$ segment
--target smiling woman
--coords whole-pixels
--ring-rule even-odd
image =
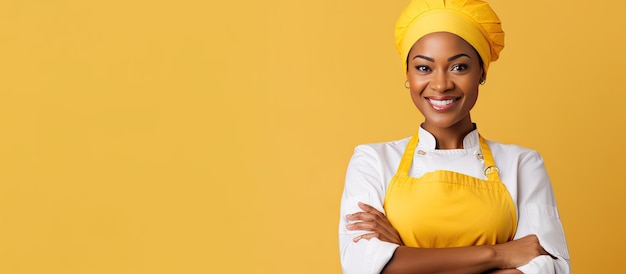
[[[446,32],[435,32],[427,35],[418,40],[409,54],[407,76],[413,102],[426,119],[422,127],[436,136],[441,131],[453,130],[460,132],[469,132],[474,129],[469,113],[477,101],[478,95],[478,85],[482,81],[484,72],[483,66],[479,62],[480,58],[472,46],[456,35]],[[448,148],[453,149],[461,146],[462,138],[449,140],[445,139],[440,141],[451,141],[455,143],[440,143],[439,148],[444,149]]]
[[[425,119],[414,136],[396,141],[358,146],[349,164],[342,200],[339,233],[342,266],[345,273],[570,273],[569,256],[550,181],[540,155],[535,151],[514,145],[508,145],[486,140],[480,135],[469,114],[478,99],[479,87],[485,81],[490,62],[497,60],[504,43],[504,35],[497,16],[485,1],[476,1],[413,0],[401,15],[396,28],[396,43],[402,59],[406,61],[407,85],[414,103]]]

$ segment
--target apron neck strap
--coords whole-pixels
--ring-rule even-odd
[[[417,146],[419,138],[419,132],[418,130],[412,137],[409,141],[406,147],[400,162],[397,172],[398,175],[407,176],[408,176],[410,167],[411,167],[414,155],[415,150]]]
[[[494,160],[490,149],[485,139],[479,133],[479,140],[480,146],[485,164],[485,168],[484,173],[488,180],[493,181],[500,181],[498,170]],[[406,147],[400,162],[397,172],[397,175],[408,176],[410,168],[411,167],[414,155],[419,139],[419,130],[412,137],[409,141]]]
[[[484,172],[486,177],[491,181],[500,181],[498,169],[495,163],[493,156],[489,147],[485,139],[479,133],[479,140],[482,153],[485,164],[485,168]]]

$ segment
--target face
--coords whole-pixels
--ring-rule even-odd
[[[453,34],[445,32],[438,32],[426,35],[417,41],[409,53],[408,62],[407,78],[409,82],[411,95],[414,103],[425,118],[423,127],[432,133],[438,130],[449,129],[456,129],[466,131],[473,126],[470,116],[470,111],[476,103],[478,95],[478,88],[483,72],[478,55],[471,45],[461,38]]]

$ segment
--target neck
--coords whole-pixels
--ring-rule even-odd
[[[451,127],[445,128],[436,127],[432,127],[425,123],[421,126],[426,130],[434,136],[436,140],[436,149],[462,149],[465,136],[475,129],[474,124],[469,121],[469,123],[459,123]]]

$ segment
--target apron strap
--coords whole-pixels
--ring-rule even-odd
[[[490,149],[485,139],[479,133],[479,140],[482,153],[485,164],[485,168],[484,173],[488,180],[493,181],[500,181],[498,170],[498,168],[496,165],[494,160]]]
[[[406,147],[400,162],[397,172],[398,175],[404,176],[408,176],[410,167],[411,167],[414,155],[415,149],[418,143],[419,136],[419,131],[412,136],[412,137],[409,141]]]
[[[493,181],[500,181],[498,170],[494,160],[490,149],[485,139],[479,133],[479,141],[485,164],[485,168],[484,173],[488,180]],[[414,156],[415,150],[417,146],[419,138],[419,131],[412,136],[407,145],[404,152],[399,165],[397,172],[398,175],[404,176],[408,176],[410,168],[412,164]]]

